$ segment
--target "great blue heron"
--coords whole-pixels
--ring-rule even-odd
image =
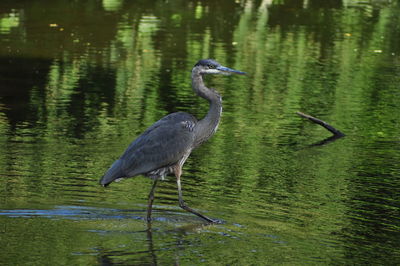
[[[153,179],[154,181],[148,197],[147,221],[151,221],[151,214],[155,188],[159,179],[163,179],[167,174],[174,174],[177,181],[178,194],[180,207],[202,218],[211,223],[218,222],[201,214],[187,206],[184,201],[182,196],[181,181],[182,167],[192,150],[200,145],[211,137],[217,129],[219,123],[222,110],[221,96],[215,90],[207,88],[204,84],[203,77],[206,74],[225,74],[229,75],[230,73],[245,74],[244,72],[239,71],[222,66],[214,60],[210,59],[204,59],[197,62],[192,70],[192,86],[195,93],[199,96],[209,101],[210,105],[208,113],[203,119],[198,121],[193,115],[183,112],[178,112],[167,115],[155,123],[136,139],[129,146],[120,158],[116,160],[100,180],[101,185],[106,186],[118,179],[132,177],[139,175],[144,175]]]

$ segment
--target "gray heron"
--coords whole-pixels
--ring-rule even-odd
[[[206,87],[203,80],[204,75],[211,74],[246,74],[243,72],[225,67],[214,60],[210,59],[202,59],[196,63],[192,70],[191,76],[193,89],[196,94],[209,102],[209,109],[207,114],[203,119],[198,120],[191,114],[184,112],[178,112],[169,114],[158,121],[148,128],[130,144],[120,158],[115,161],[100,180],[101,186],[107,186],[112,182],[119,179],[143,175],[153,179],[153,184],[148,197],[147,220],[150,223],[155,190],[158,180],[162,179],[169,174],[174,174],[176,178],[179,202],[180,207],[202,218],[210,223],[214,223],[218,222],[198,212],[187,206],[183,200],[181,182],[182,167],[186,160],[193,150],[211,137],[216,131],[220,120],[222,109],[222,97],[213,89]]]

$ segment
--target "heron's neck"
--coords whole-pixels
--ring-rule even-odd
[[[192,83],[193,89],[197,95],[209,101],[210,105],[209,110],[207,114],[203,119],[198,122],[195,128],[195,133],[196,137],[195,144],[197,146],[209,139],[213,135],[217,129],[220,119],[222,111],[222,99],[220,95],[216,92],[207,88],[204,84],[202,75],[198,71],[194,70],[192,73]]]

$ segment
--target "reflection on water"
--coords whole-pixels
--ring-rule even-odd
[[[399,123],[400,95],[399,3],[392,1],[231,1],[78,1],[55,1],[0,2],[0,243],[3,248],[0,264],[108,264],[240,264],[399,264],[399,183],[398,179],[400,155]],[[248,77],[207,77],[207,84],[223,94],[224,113],[217,134],[190,156],[183,170],[183,194],[189,205],[211,217],[224,220],[225,224],[209,226],[178,207],[176,186],[173,177],[161,183],[156,192],[154,220],[150,229],[144,219],[151,180],[141,177],[114,184],[107,189],[98,186],[98,179],[134,138],[162,116],[175,111],[187,111],[201,118],[206,112],[209,104],[193,94],[190,85],[190,69],[201,58],[215,58],[225,65],[248,72]],[[297,116],[295,111],[303,111],[330,123],[345,133],[347,137],[322,145],[315,145],[331,136],[326,130]]]

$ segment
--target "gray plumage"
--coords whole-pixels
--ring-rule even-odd
[[[142,174],[150,177],[154,179],[159,178],[163,179],[166,174],[173,173],[168,169],[175,164],[188,152],[188,148],[193,146],[195,136],[193,132],[193,128],[198,121],[195,117],[187,113],[181,112],[177,112],[168,115],[161,119],[151,126],[134,141],[129,146],[123,154],[109,169],[101,180],[101,185],[106,185],[116,179],[124,177],[131,177]]]
[[[151,126],[135,140],[129,146],[120,158],[116,160],[100,180],[101,185],[106,186],[118,179],[137,176],[138,175],[144,175],[155,180],[149,196],[149,202],[147,216],[147,220],[150,221],[152,204],[154,197],[154,190],[158,179],[162,179],[169,174],[175,174],[177,181],[180,206],[184,209],[189,211],[201,217],[209,222],[215,222],[215,221],[187,207],[183,202],[180,181],[181,169],[192,150],[211,137],[215,132],[219,123],[222,110],[222,101],[220,96],[215,90],[207,88],[204,84],[203,79],[203,75],[208,74],[229,74],[231,73],[242,74],[246,73],[221,66],[218,62],[210,59],[203,59],[198,62],[192,70],[192,86],[195,93],[199,96],[209,101],[210,108],[207,114],[202,120],[198,121],[193,115],[183,112],[178,112],[170,114],[159,120]]]

